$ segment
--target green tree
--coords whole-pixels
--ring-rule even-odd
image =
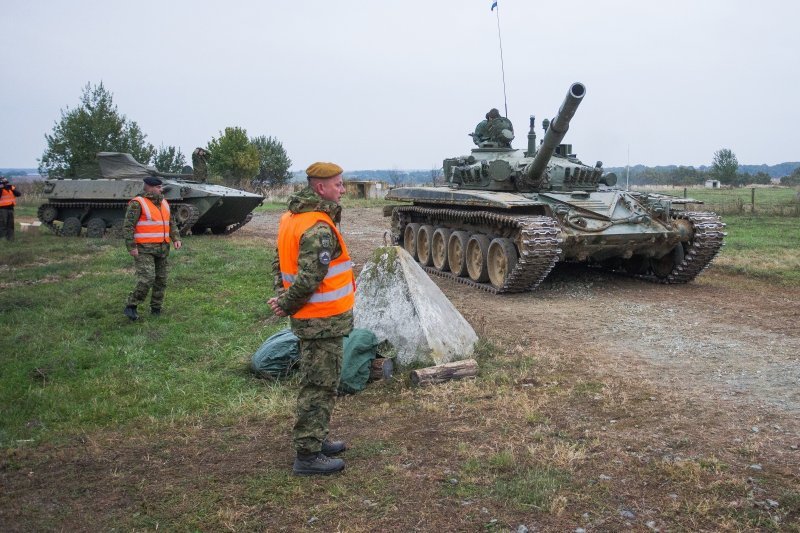
[[[231,184],[237,185],[244,181],[250,181],[259,172],[259,154],[257,149],[249,140],[245,129],[237,127],[226,127],[218,139],[214,138],[208,143],[207,150],[209,154],[209,169],[212,175],[220,176],[223,180]]]
[[[800,185],[800,167],[797,167],[791,174],[787,176],[782,177],[780,181],[781,185],[790,186],[795,186]]]
[[[167,173],[181,173],[186,164],[186,160],[184,155],[179,148],[172,146],[164,147],[162,144],[156,151],[153,160],[153,164],[159,171]]]
[[[252,145],[257,149],[259,156],[259,166],[258,173],[255,180],[263,185],[271,186],[277,186],[287,184],[292,179],[292,175],[289,169],[292,163],[280,141],[272,137],[260,136],[251,139]]]
[[[739,165],[738,161],[735,155],[730,149],[723,148],[715,152],[710,172],[713,177],[724,184],[734,184],[738,182],[737,172]]]
[[[61,110],[61,119],[55,125],[51,134],[45,134],[47,146],[40,160],[39,173],[54,177],[67,177],[96,176],[99,172],[99,167],[96,161],[96,154],[103,151],[128,152],[138,161],[146,165],[150,162],[155,152],[153,145],[146,142],[146,136],[135,121],[130,121],[125,115],[121,115],[113,101],[113,96],[102,83],[97,85],[88,84],[84,87],[79,107],[73,109],[67,108]]]

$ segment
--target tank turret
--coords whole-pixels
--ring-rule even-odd
[[[714,213],[686,211],[686,205],[703,203],[695,200],[610,189],[617,182],[614,174],[604,174],[600,160],[592,167],[581,162],[573,152],[572,145],[562,143],[587,88],[581,83],[572,83],[554,119],[541,121],[546,133],[540,145],[536,147],[535,120],[531,115],[526,151],[511,147],[512,134],[503,137],[482,134],[493,126],[482,121],[472,136],[478,146],[469,155],[444,159],[443,168],[448,187],[403,187],[390,191],[386,199],[410,202],[414,205],[395,206],[386,211],[392,218],[392,236],[431,273],[495,293],[518,292],[535,288],[559,261],[584,262],[651,281],[666,283],[688,283],[707,266],[722,246],[724,225]],[[503,130],[513,131],[506,117],[497,117],[503,120]]]

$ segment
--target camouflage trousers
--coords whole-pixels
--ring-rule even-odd
[[[13,240],[15,228],[14,213],[14,209],[0,209],[0,238],[5,238],[8,240]]]
[[[292,435],[294,447],[298,454],[308,455],[320,452],[323,440],[328,436],[329,423],[334,406],[342,368],[343,348],[343,336],[314,339],[300,339],[300,363],[301,387],[298,393],[296,411],[296,420]]]
[[[160,309],[163,303],[166,288],[168,268],[167,252],[158,252],[154,253],[144,252],[139,247],[139,254],[134,257],[134,261],[136,276],[136,286],[128,297],[126,306],[137,306],[144,302],[152,287],[152,292],[150,304],[151,308]]]

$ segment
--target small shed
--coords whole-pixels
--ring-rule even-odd
[[[713,189],[717,189],[720,188],[720,181],[715,179],[709,179],[705,181],[705,188]]]
[[[359,180],[346,180],[345,183],[346,195],[353,198],[376,199],[384,198],[389,189],[385,183],[379,181]]]

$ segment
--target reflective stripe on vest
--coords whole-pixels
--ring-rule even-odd
[[[14,206],[16,203],[16,198],[14,194],[13,195],[13,190],[2,189],[0,193],[0,207]]]
[[[297,280],[300,240],[305,232],[319,222],[329,224],[336,236],[342,252],[339,256],[331,261],[325,277],[305,305],[291,316],[302,319],[332,317],[353,309],[355,285],[351,259],[342,236],[327,213],[315,212],[293,214],[289,211],[283,215],[280,222],[278,238],[278,249],[283,286],[287,289]]]
[[[143,197],[138,196],[132,199],[141,205],[141,214],[134,231],[134,242],[138,244],[170,242],[169,232],[170,230],[170,209],[167,201],[163,199],[160,206],[156,207],[152,201]]]

